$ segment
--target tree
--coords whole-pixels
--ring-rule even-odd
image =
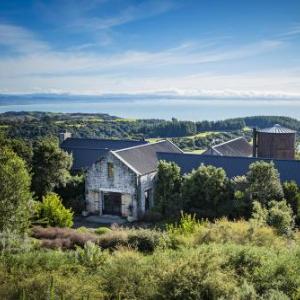
[[[26,162],[26,167],[27,165],[28,170],[30,170],[33,152],[32,154],[32,148],[30,143],[25,141],[21,139],[11,138],[6,137],[3,133],[0,132],[0,147],[7,147],[11,149],[21,158]]]
[[[158,170],[156,179],[155,192],[155,207],[163,216],[178,214],[182,208],[181,199],[181,190],[182,178],[180,172],[180,168],[174,163],[169,163],[164,161],[160,161],[158,166]]]
[[[32,169],[33,173],[32,182],[32,188],[38,198],[41,199],[45,195],[50,192],[56,187],[61,185],[65,185],[67,181],[70,176],[69,171],[72,165],[72,157],[67,153],[60,149],[57,142],[48,138],[38,141],[34,146],[33,152]]]
[[[274,200],[282,200],[284,195],[279,176],[279,174],[273,163],[269,163],[262,161],[258,161],[253,163],[249,166],[249,170],[246,176],[248,186],[247,188],[247,192],[251,200],[255,200],[259,201],[262,205],[266,206],[269,201]]]
[[[274,227],[281,234],[290,235],[294,226],[294,220],[291,207],[285,202],[287,201],[271,201],[269,204],[269,210],[268,223],[269,225]]]
[[[215,167],[210,165],[208,166],[201,165],[197,170],[193,170],[190,174],[185,177],[183,183],[182,194],[185,211],[194,212],[200,217],[215,218],[223,215],[227,215],[228,211],[228,207],[232,201],[233,194],[230,181],[226,175],[224,169]]]
[[[43,197],[42,202],[38,202],[36,207],[37,219],[41,220],[51,226],[66,227],[71,227],[73,224],[73,213],[71,210],[64,207],[61,201],[61,199],[56,193],[50,193]]]
[[[296,217],[296,223],[299,224],[300,222],[300,190],[296,182],[294,181],[287,181],[283,183],[283,185],[284,197],[289,205],[290,205],[293,211],[293,213]]]
[[[30,188],[30,176],[26,168],[25,162],[20,158],[11,150],[5,147],[0,147],[0,231],[7,230],[14,230],[24,232],[28,225],[30,210],[29,205],[31,197]]]
[[[285,200],[281,201],[275,201],[273,200],[268,203],[268,207],[263,207],[260,202],[256,201],[253,202],[253,206],[252,215],[251,221],[255,224],[259,226],[263,226],[267,224],[275,228],[279,234],[286,235],[291,234],[294,226],[294,219],[291,207],[287,204]]]

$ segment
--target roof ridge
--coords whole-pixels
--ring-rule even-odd
[[[184,155],[202,157],[213,157],[217,159],[217,157],[220,158],[225,158],[242,159],[246,159],[255,160],[260,161],[258,160],[267,161],[265,160],[272,161],[281,161],[299,163],[300,165],[300,160],[294,159],[280,159],[272,158],[254,157],[236,156],[232,156],[224,155],[220,156],[208,154],[200,154],[184,152],[185,153],[178,153],[162,152],[158,152],[158,153],[170,155]]]
[[[248,143],[248,142],[245,137],[241,136],[242,137],[239,137],[229,140],[225,142],[223,142],[219,144],[212,146],[212,148],[218,147],[223,145],[234,141],[239,139],[243,139],[244,140]]]
[[[158,141],[153,143],[148,143],[140,145],[138,145],[130,147],[124,148],[117,150],[112,150],[112,152],[117,153],[128,150],[142,147],[155,145],[163,142],[167,142],[165,141],[170,142],[167,140],[160,140],[162,141]]]
[[[123,141],[128,142],[126,141],[131,142],[143,142],[148,143],[145,141],[141,140],[125,139],[116,139],[100,138],[88,138],[82,137],[84,138],[78,137],[70,137],[63,141],[72,140],[88,140],[105,141]]]

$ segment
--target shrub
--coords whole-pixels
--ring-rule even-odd
[[[127,247],[128,245],[128,235],[127,231],[121,229],[119,230],[112,230],[112,231],[105,234],[100,235],[98,239],[98,244],[104,249],[115,249],[119,247]]]
[[[49,193],[45,197],[44,196],[42,201],[37,207],[37,218],[40,219],[45,219],[50,226],[69,227],[73,226],[73,213],[70,209],[66,209],[63,205],[60,198],[57,194],[53,193]]]
[[[90,233],[90,229],[87,228],[83,226],[76,228],[76,231],[82,233]]]
[[[270,225],[277,229],[277,231],[281,234],[291,234],[292,230],[294,226],[294,219],[292,214],[292,210],[289,205],[287,205],[286,201],[282,201],[278,202],[276,201],[272,201],[269,203],[269,207],[268,224]]]
[[[294,226],[294,220],[291,207],[287,205],[286,201],[270,201],[268,205],[268,209],[261,206],[261,204],[255,201],[253,206],[253,210],[251,222],[257,226],[264,226],[266,223],[275,228],[278,232],[278,233],[287,235],[292,233],[292,230]]]
[[[97,234],[100,235],[111,232],[111,229],[107,227],[99,227],[93,231]]]
[[[279,174],[277,169],[275,168],[273,163],[269,163],[262,161],[258,161],[253,163],[249,166],[249,170],[246,176],[247,181],[248,185],[247,188],[247,192],[252,200],[256,200],[260,202],[265,207],[269,201],[274,200],[281,200],[283,197],[283,191],[280,180]]]
[[[56,248],[69,249],[75,249],[76,246],[84,247],[85,244],[89,241],[96,243],[99,241],[97,235],[90,233],[81,233],[74,229],[65,228],[51,227],[46,228],[40,227],[33,227],[32,232],[32,236],[38,239],[42,239],[42,247],[54,249]]]
[[[214,218],[226,215],[231,211],[232,204],[233,192],[231,182],[228,178],[224,170],[224,169],[215,167],[210,165],[206,166],[202,164],[197,170],[193,170],[189,175],[185,176],[182,188],[182,194],[184,206],[184,209],[189,212],[196,213],[199,218]]]
[[[76,259],[83,265],[95,269],[101,265],[103,264],[106,259],[106,255],[102,252],[98,245],[90,241],[88,241],[84,246],[84,248],[77,248],[75,254]]]
[[[155,209],[163,215],[168,217],[177,216],[182,208],[181,189],[182,181],[182,177],[180,173],[180,168],[174,163],[169,163],[164,161],[160,161],[158,167],[156,178],[155,195],[154,194],[155,204]]]
[[[154,230],[144,229],[138,229],[136,230],[130,230],[128,236],[128,244],[133,247],[138,249],[139,251],[144,252],[153,252],[158,245],[159,245],[162,235],[162,233]]]

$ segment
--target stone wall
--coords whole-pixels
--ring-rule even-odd
[[[88,212],[93,213],[102,214],[102,206],[103,192],[117,192],[122,194],[122,206],[121,208],[123,217],[131,215],[135,218],[137,217],[137,175],[122,162],[118,159],[109,151],[104,158],[93,165],[88,171],[86,177],[86,200]],[[113,177],[109,179],[108,172],[108,163],[113,163]]]
[[[145,212],[145,192],[148,190],[152,190],[151,196],[152,194],[152,199],[150,199],[151,206],[153,206],[153,202],[154,186],[154,181],[156,173],[157,172],[153,172],[151,173],[140,176],[139,193],[140,194],[139,201],[139,208],[138,213],[139,217],[143,216],[143,215]]]

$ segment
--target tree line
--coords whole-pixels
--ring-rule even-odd
[[[231,219],[249,219],[254,214],[264,216],[266,223],[269,211],[274,213],[274,209],[278,213],[272,222],[278,222],[283,226],[280,222],[287,222],[290,228],[295,220],[296,224],[300,225],[300,190],[298,185],[294,181],[281,183],[278,172],[273,163],[269,163],[262,161],[254,162],[249,166],[249,170],[245,175],[236,177],[232,179],[228,178],[224,169],[215,167],[210,165],[202,165],[197,169],[186,175],[181,174],[179,166],[174,163],[160,161],[158,168],[155,191],[155,206],[154,211],[158,211],[165,218],[170,218],[178,216],[182,211],[194,214],[199,218],[212,220],[223,217]]]

